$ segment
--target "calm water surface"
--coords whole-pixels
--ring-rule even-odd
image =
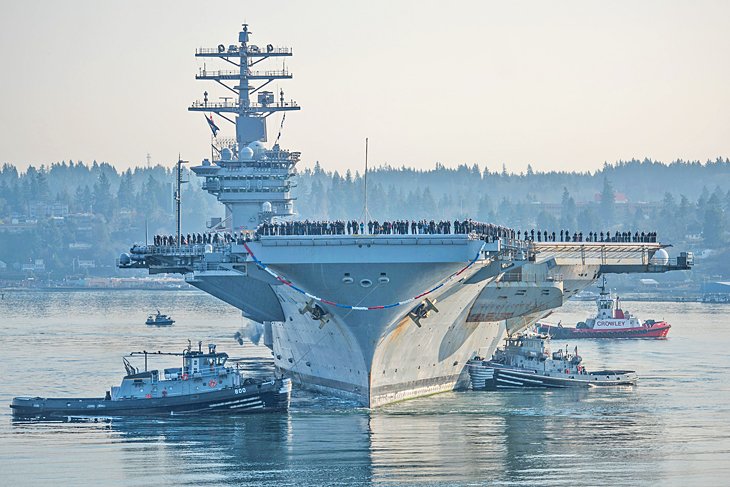
[[[729,485],[730,471],[730,305],[626,303],[627,308],[645,318],[665,318],[674,325],[667,341],[577,341],[589,370],[607,367],[634,368],[641,377],[638,387],[607,390],[449,393],[405,402],[372,411],[354,408],[348,403],[296,390],[291,413],[282,415],[118,421],[97,423],[13,423],[7,406],[14,395],[101,395],[124,375],[120,356],[132,350],[181,350],[190,339],[216,343],[233,356],[265,358],[271,354],[263,347],[237,345],[232,335],[244,323],[238,311],[202,293],[192,291],[172,292],[117,291],[113,292],[6,292],[0,303],[0,335],[3,345],[3,379],[0,383],[0,449],[2,485],[370,485]],[[593,313],[594,303],[570,303],[550,319],[573,323]],[[167,329],[145,327],[144,318],[157,307],[172,314],[178,323]]]

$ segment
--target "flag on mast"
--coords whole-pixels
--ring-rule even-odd
[[[210,116],[205,117],[208,124],[212,132],[214,137],[216,136],[218,131],[220,130],[213,120],[212,114],[208,115]]]

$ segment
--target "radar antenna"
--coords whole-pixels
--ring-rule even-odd
[[[211,142],[211,158],[190,169],[204,180],[202,187],[225,205],[228,230],[252,229],[275,218],[285,218],[295,215],[291,189],[296,185],[291,179],[296,175],[295,165],[299,162],[301,153],[278,148],[285,119],[283,115],[273,149],[264,144],[274,139],[267,136],[267,118],[274,114],[299,110],[298,103],[285,99],[283,90],[277,88],[278,95],[272,88],[276,82],[292,79],[293,75],[284,62],[276,69],[256,69],[264,63],[293,56],[292,49],[268,43],[259,45],[251,43],[251,34],[246,23],[242,25],[237,44],[221,44],[214,48],[199,48],[194,55],[205,60],[204,66],[195,77],[199,80],[211,81],[234,96],[220,97],[221,101],[211,101],[206,90],[201,101],[196,101],[189,107],[190,111],[204,112],[212,131],[217,132],[211,117],[221,118],[235,127],[235,134],[227,137],[219,133]],[[212,59],[219,63],[227,63],[229,69],[210,69],[208,65]]]

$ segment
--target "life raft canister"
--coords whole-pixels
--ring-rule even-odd
[[[210,386],[208,387],[214,388],[217,384],[217,382],[216,381],[211,379],[208,384]]]

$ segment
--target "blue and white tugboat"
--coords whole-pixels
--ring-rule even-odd
[[[158,309],[156,315],[149,315],[146,321],[146,325],[155,326],[170,326],[175,322],[172,317],[161,313]]]
[[[504,348],[497,348],[491,360],[484,360],[479,357],[472,358],[467,364],[473,390],[490,390],[524,388],[558,388],[633,385],[637,383],[637,375],[634,371],[622,370],[605,370],[588,372],[582,364],[582,357],[578,355],[577,346],[572,354],[567,349],[550,352],[550,337],[546,335],[525,334],[507,338]]]
[[[10,406],[16,418],[62,419],[66,418],[171,415],[217,413],[256,413],[288,410],[291,392],[291,380],[287,378],[262,379],[250,377],[244,378],[240,370],[226,365],[228,354],[217,352],[214,344],[208,345],[208,352],[203,351],[201,342],[197,350],[192,350],[190,345],[181,353],[157,352],[132,352],[129,356],[144,356],[145,370],[141,372],[129,363],[126,357],[122,359],[127,373],[120,386],[113,386],[104,398],[61,398],[15,397]],[[149,355],[178,356],[182,358],[182,367],[164,369],[164,380],[158,370],[146,370]]]

